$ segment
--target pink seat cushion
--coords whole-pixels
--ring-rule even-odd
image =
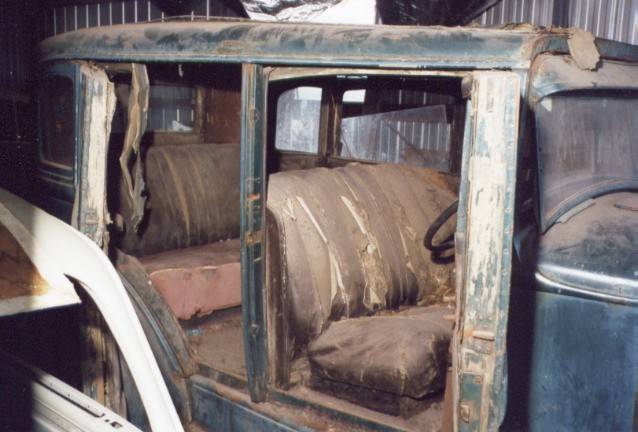
[[[177,318],[187,320],[195,317],[207,315],[216,310],[237,306],[241,304],[241,284],[240,245],[239,238],[210,244],[164,252],[158,254],[145,256],[140,258],[153,284],[163,297]]]

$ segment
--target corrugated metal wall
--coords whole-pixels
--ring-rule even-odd
[[[88,27],[166,19],[166,14],[159,8],[154,0],[131,0],[88,2],[78,1],[77,5],[46,7],[45,1],[15,0],[1,0],[0,8],[0,89],[27,90],[34,70],[35,56],[35,46],[39,40],[59,33]],[[237,12],[219,0],[198,0],[188,14],[192,16],[210,17],[216,16],[237,17]]]
[[[77,5],[59,6],[46,10],[44,18],[44,36],[46,37],[69,31],[90,27],[161,20],[166,17],[165,12],[152,0],[121,0],[119,1],[103,1],[98,3],[84,4],[80,1]],[[199,0],[186,15],[205,17],[217,16],[234,17],[238,16],[236,12],[218,0]]]
[[[528,22],[536,25],[547,26],[579,27],[587,30],[600,37],[631,43],[638,44],[638,0],[502,0],[475,20],[482,25],[495,26],[510,23]]]
[[[43,37],[48,37],[67,32],[89,27],[105,26],[163,20],[169,16],[152,0],[120,0],[118,1],[102,1],[89,4],[81,4],[52,7],[45,10],[43,26]],[[151,86],[148,130],[156,131],[179,130],[185,131],[192,129],[194,110],[192,106],[194,102],[194,88],[179,86],[155,86]],[[209,18],[215,16],[236,17],[237,13],[219,0],[198,0],[186,15],[193,17],[204,17]]]

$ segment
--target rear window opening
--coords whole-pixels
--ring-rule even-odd
[[[326,139],[331,145],[328,156],[342,159],[376,163],[383,162],[433,168],[445,172],[452,172],[459,169],[453,163],[458,157],[459,120],[463,117],[465,108],[461,102],[462,98],[450,79],[433,78],[428,81],[375,76],[369,77],[338,76],[331,80],[325,78],[318,81],[318,85],[301,85],[290,88],[278,84],[274,86],[277,121],[274,140],[276,149],[283,152],[295,152],[305,154],[319,154],[320,124],[327,128],[328,116],[335,116]]]

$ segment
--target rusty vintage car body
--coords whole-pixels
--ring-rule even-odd
[[[636,354],[636,303],[638,149],[634,140],[638,47],[594,38],[578,30],[513,26],[507,29],[327,26],[222,20],[139,24],[81,30],[57,36],[41,43],[43,78],[39,193],[31,198],[83,232],[109,252],[134,303],[182,421],[218,430],[482,430],[631,430],[635,428]],[[136,404],[135,390],[123,385],[129,419],[143,428],[147,419]],[[173,106],[161,102],[172,90]],[[166,111],[179,106],[166,123]]]

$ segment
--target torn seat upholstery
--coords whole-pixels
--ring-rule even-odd
[[[278,247],[272,249],[280,255],[272,258],[281,261],[280,290],[283,294],[287,328],[284,332],[289,359],[308,354],[313,377],[418,399],[442,387],[451,322],[445,322],[441,310],[427,311],[417,306],[439,304],[453,292],[453,264],[434,264],[422,243],[425,232],[438,215],[456,199],[455,185],[450,177],[432,170],[389,164],[373,165],[351,164],[344,167],[332,169],[321,168],[278,173],[271,176],[268,189],[268,209],[277,226]],[[454,225],[452,221],[442,229],[451,234]],[[400,309],[407,309],[399,313],[388,313]]]
[[[145,154],[145,174],[148,196],[148,207],[139,233],[127,230],[122,242],[123,250],[138,257],[154,285],[177,317],[183,320],[208,314],[216,310],[239,305],[241,301],[239,227],[240,146],[236,144],[181,144],[151,146]],[[127,211],[125,198],[122,203],[123,211]]]

